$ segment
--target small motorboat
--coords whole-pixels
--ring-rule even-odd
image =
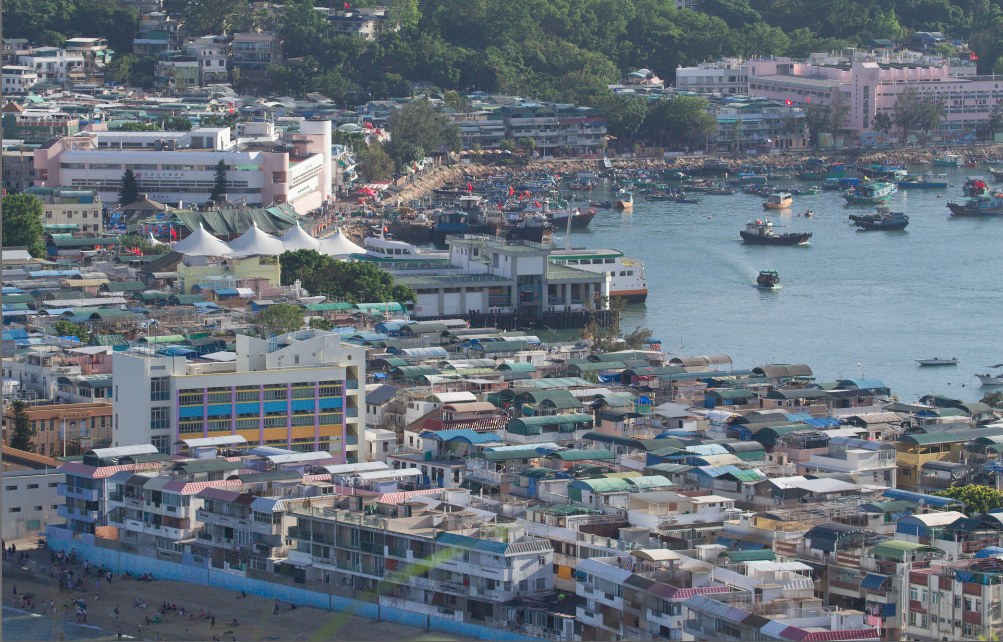
[[[757,278],[757,286],[759,289],[774,290],[781,288],[779,276],[775,270],[761,270]]]
[[[986,373],[988,374],[984,374],[976,375],[979,379],[983,386],[1003,386],[1003,375],[996,376]]]
[[[770,194],[767,200],[763,204],[764,209],[784,209],[788,208],[792,205],[793,201],[792,195],[788,192],[777,192],[779,193]]]
[[[921,366],[940,366],[957,365],[959,362],[957,358],[946,359],[936,358],[930,359],[917,359],[917,363]]]

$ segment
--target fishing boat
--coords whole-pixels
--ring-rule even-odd
[[[757,287],[761,289],[776,290],[782,287],[779,283],[780,280],[777,272],[773,270],[761,270],[757,278]]]
[[[570,225],[572,229],[587,229],[598,212],[594,209],[585,212],[577,208],[569,210],[557,211],[550,211],[549,214],[551,223],[558,229],[564,229],[567,225],[568,216],[571,216]]]
[[[805,243],[811,238],[812,233],[794,233],[776,234],[773,229],[774,225],[767,220],[748,221],[745,230],[739,231],[743,241],[750,244],[769,245],[797,245]]]
[[[765,209],[771,209],[775,210],[780,209],[785,209],[791,207],[793,203],[792,195],[788,192],[778,192],[769,196],[766,202],[762,203]]]
[[[507,240],[523,240],[538,243],[549,243],[552,239],[555,228],[542,213],[534,215],[527,216],[517,223],[506,230],[505,236]]]
[[[857,169],[864,177],[870,180],[895,181],[906,175],[906,171],[901,165],[885,164],[872,164],[869,166],[858,166]]]
[[[832,191],[840,189],[840,177],[831,177],[823,180],[822,189],[826,191]]]
[[[957,365],[959,362],[957,358],[945,359],[933,358],[931,359],[917,359],[917,363],[921,366],[940,366]]]
[[[614,204],[614,208],[619,209],[629,209],[633,207],[633,198],[631,192],[624,189],[619,190]]]
[[[868,214],[862,215],[852,214],[848,217],[857,227],[863,230],[870,231],[882,230],[889,231],[903,230],[909,224],[909,217],[903,213],[896,212],[892,212],[886,207],[878,207],[876,214]]]
[[[956,167],[964,167],[966,160],[964,156],[953,154],[948,154],[946,153],[938,158],[934,159],[933,163],[935,166]]]
[[[979,177],[969,177],[962,188],[964,197],[957,202],[951,201],[947,205],[953,216],[963,217],[994,216],[1003,215],[1003,195],[991,193],[987,183]]]
[[[847,191],[843,195],[847,202],[851,204],[870,204],[883,202],[888,200],[894,194],[898,191],[897,185],[893,183],[881,182],[867,182]]]
[[[1003,375],[995,376],[988,373],[983,375],[976,375],[980,381],[983,386],[1003,386]]]
[[[898,181],[898,185],[900,189],[936,189],[947,188],[948,184],[948,178],[946,174],[934,174],[932,171],[925,174],[907,174]]]
[[[736,195],[736,190],[730,188],[720,187],[716,187],[707,190],[706,193],[710,195]]]
[[[845,163],[826,164],[819,159],[810,159],[799,175],[802,179],[820,181],[829,178],[842,178],[845,174],[847,170]]]
[[[1003,180],[1003,171],[990,170],[995,180]]]

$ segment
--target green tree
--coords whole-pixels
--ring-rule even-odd
[[[419,145],[395,139],[392,139],[383,146],[383,150],[392,159],[396,173],[404,173],[406,166],[410,166],[414,163],[421,160],[425,157],[425,150]]]
[[[255,324],[262,328],[267,335],[280,335],[302,329],[304,319],[304,310],[298,306],[284,303],[270,306],[254,317]]]
[[[339,298],[354,302],[395,302],[403,304],[417,300],[413,288],[395,283],[393,277],[369,262],[346,262],[323,255],[313,250],[299,250],[280,254],[281,279],[282,285],[288,285],[299,279],[304,287],[314,295],[324,295],[333,299]]]
[[[968,485],[964,486],[954,487],[932,494],[958,500],[966,503],[962,511],[969,516],[987,513],[994,509],[1003,507],[1003,493],[987,486],[979,485]]]
[[[919,127],[921,101],[916,87],[906,87],[899,95],[894,102],[892,112],[892,122],[901,129],[901,140],[904,142],[909,132]]]
[[[650,110],[644,123],[644,129],[656,138],[663,135],[668,141],[679,144],[690,144],[703,143],[706,139],[707,135],[717,130],[717,120],[707,112],[711,104],[702,98],[686,96],[679,96],[674,98],[658,100]]]
[[[192,124],[190,120],[186,118],[172,115],[167,117],[163,122],[163,127],[165,131],[190,131],[192,128]]]
[[[443,96],[443,101],[444,105],[453,109],[460,113],[466,113],[470,111],[471,105],[469,98],[454,91],[447,91]]]
[[[128,249],[139,249],[142,255],[163,255],[167,254],[172,250],[169,245],[162,243],[150,244],[147,238],[134,234],[119,237],[119,242],[122,247]]]
[[[844,130],[844,121],[851,111],[851,106],[846,102],[842,91],[837,91],[835,97],[829,106],[829,114],[831,131],[835,134]]]
[[[806,106],[804,110],[805,116],[805,126],[808,131],[809,138],[809,142],[813,147],[817,147],[821,133],[825,132],[831,123],[829,107],[818,103],[811,103]]]
[[[46,250],[43,242],[44,228],[42,224],[43,208],[42,202],[32,194],[24,193],[9,193],[2,200],[2,230],[4,247],[21,246],[26,247],[33,257],[40,258],[45,258]]]
[[[997,102],[989,116],[986,128],[988,130],[990,138],[994,138],[996,133],[1003,131],[1003,103]]]
[[[367,181],[377,181],[389,179],[392,175],[394,168],[394,161],[380,145],[375,143],[371,143],[366,147],[357,150],[359,163],[362,168],[362,172]]]
[[[315,317],[310,320],[309,328],[316,329],[328,331],[332,330],[333,326],[332,322],[322,317]]]
[[[254,17],[245,4],[241,4],[238,0],[172,0],[166,4],[170,11],[182,19],[189,33],[196,34],[209,34],[224,35],[235,21],[246,25],[246,19],[240,16]]]
[[[981,401],[993,408],[996,408],[1003,404],[1003,391],[995,390],[996,391],[987,392],[983,397]]]
[[[132,169],[126,169],[122,177],[120,187],[118,192],[119,198],[119,205],[125,206],[139,199],[139,190],[137,180]]]
[[[592,350],[596,352],[608,352],[629,349],[638,349],[644,347],[653,334],[651,330],[637,327],[632,331],[624,334],[621,329],[621,323],[625,302],[620,298],[610,298],[603,295],[596,295],[593,301],[586,301],[586,308],[591,312],[604,310],[608,308],[612,313],[610,323],[603,327],[595,317],[586,327],[584,335],[592,340]]]
[[[213,189],[210,195],[210,199],[215,202],[221,200],[222,195],[226,193],[227,185],[227,166],[224,159],[220,159],[215,168],[214,184]]]
[[[12,403],[11,408],[13,417],[13,429],[8,441],[8,443],[11,448],[33,453],[35,452],[35,445],[32,441],[36,434],[36,431],[33,427],[32,422],[27,412],[27,406],[24,401],[17,400]]]
[[[73,336],[78,338],[81,342],[86,342],[89,337],[89,333],[85,326],[76,324],[66,320],[57,322],[52,326],[57,336],[63,337],[66,336]]]
[[[499,145],[499,148],[504,151],[514,152],[518,147],[517,143],[511,139],[503,139]]]
[[[42,46],[62,48],[67,40],[67,37],[58,32],[50,30],[44,30],[37,38],[36,46]]]
[[[872,124],[873,129],[886,135],[888,135],[894,125],[891,116],[884,112],[879,112],[874,116]]]
[[[458,126],[451,122],[446,116],[435,110],[428,100],[414,100],[393,111],[389,119],[388,126],[393,138],[401,144],[413,144],[428,153],[444,149],[458,151],[463,148],[460,143]]]
[[[530,137],[525,137],[518,140],[519,146],[525,151],[528,156],[531,156],[536,146],[536,143],[534,139]]]
[[[126,122],[109,128],[110,131],[128,131],[132,132],[155,131],[157,130],[156,126],[152,124],[133,122]]]

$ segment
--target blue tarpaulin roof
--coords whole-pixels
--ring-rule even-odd
[[[983,548],[974,555],[975,558],[987,558],[995,555],[999,555],[1003,554],[1003,548],[996,546],[991,546]]]
[[[810,418],[802,421],[805,423],[814,427],[821,428],[837,427],[841,425],[838,419],[831,417],[822,417],[818,418]]]
[[[868,573],[861,582],[860,587],[865,589],[880,590],[882,585],[889,579],[887,577],[879,574]]]
[[[238,291],[234,288],[214,288],[213,291],[219,296],[238,296]]]
[[[426,439],[435,439],[443,441],[461,440],[471,444],[476,444],[496,442],[500,442],[503,440],[493,432],[479,433],[470,429],[452,429],[454,430],[426,431],[421,434],[421,438]]]
[[[715,544],[726,546],[730,549],[735,546],[736,540],[732,538],[722,536],[718,536],[715,541]]]
[[[964,505],[964,502],[959,500],[898,489],[888,489],[882,494],[882,498],[889,499],[900,499],[937,507],[944,507],[956,504]]]

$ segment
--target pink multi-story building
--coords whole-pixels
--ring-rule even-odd
[[[930,65],[855,61],[842,64],[809,64],[783,59],[748,61],[749,93],[804,107],[813,102],[831,104],[841,91],[843,102],[851,108],[842,125],[852,138],[873,130],[873,121],[876,114],[883,112],[891,116],[896,99],[908,88],[916,88],[920,97],[933,96],[946,102],[946,116],[933,138],[946,139],[958,138],[986,125],[994,107],[1003,97],[1003,76],[955,76],[953,67]]]

